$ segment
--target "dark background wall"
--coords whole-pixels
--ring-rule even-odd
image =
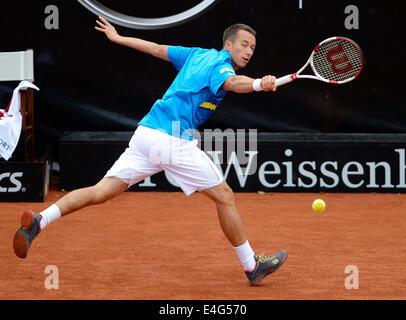
[[[280,76],[294,72],[305,62],[316,44],[328,37],[339,35],[351,38],[360,45],[366,56],[366,65],[359,78],[348,84],[336,86],[316,81],[300,80],[280,88],[276,93],[228,94],[221,105],[202,128],[256,128],[261,131],[276,132],[343,132],[406,133],[406,106],[401,96],[403,89],[400,68],[404,69],[402,40],[395,37],[403,28],[405,14],[394,1],[315,1],[303,0],[303,9],[299,9],[299,1],[255,0],[222,0],[203,15],[183,25],[161,30],[137,30],[116,26],[121,35],[138,37],[164,44],[207,47],[221,49],[222,30],[234,23],[242,22],[250,25],[258,31],[256,52],[248,67],[238,73],[254,77],[270,74]],[[3,0],[0,6],[0,28],[1,32],[0,51],[35,49],[35,84],[42,90],[34,96],[37,143],[57,142],[62,132],[74,130],[97,131],[133,131],[137,123],[169,86],[176,74],[171,64],[108,41],[105,36],[94,29],[96,17],[76,1],[56,0],[17,1]],[[142,17],[157,17],[178,12],[200,1],[154,1],[140,5],[141,1],[105,1],[99,1],[117,10]],[[347,30],[343,22],[347,16],[344,12],[346,5],[357,5],[360,15],[359,30]],[[53,4],[59,8],[59,30],[47,30],[44,25],[46,6]],[[0,107],[5,106],[9,101],[14,84],[2,83],[0,87]]]

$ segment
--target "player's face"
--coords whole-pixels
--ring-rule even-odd
[[[229,52],[231,56],[234,68],[236,69],[245,67],[250,60],[254,52],[256,45],[256,37],[249,32],[245,30],[239,30],[236,38],[234,42],[228,41],[225,47]]]

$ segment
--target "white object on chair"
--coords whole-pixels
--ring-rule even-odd
[[[4,117],[0,119],[0,156],[2,157],[7,161],[12,155],[18,143],[20,137],[22,125],[22,116],[20,110],[21,97],[20,96],[20,90],[25,90],[28,88],[32,88],[36,90],[40,89],[28,81],[21,81],[17,88],[15,88],[13,94],[10,106],[7,113],[5,113]]]

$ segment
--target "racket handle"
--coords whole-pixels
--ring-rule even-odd
[[[291,75],[287,75],[276,79],[275,82],[275,86],[277,87],[283,85],[292,81],[296,78],[293,77],[293,74],[289,74]]]

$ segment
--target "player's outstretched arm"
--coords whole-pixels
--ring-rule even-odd
[[[96,23],[100,26],[95,26],[95,29],[105,34],[109,40],[120,45],[126,46],[134,49],[154,56],[163,60],[170,61],[167,53],[168,49],[168,45],[160,45],[156,43],[148,41],[143,40],[138,38],[128,37],[124,37],[118,34],[115,28],[108,21],[103,18],[99,16],[100,21],[96,19]]]
[[[230,77],[224,82],[222,87],[224,90],[231,91],[238,93],[249,93],[254,91],[254,83],[255,79],[241,75]],[[276,78],[273,76],[268,75],[263,77],[260,82],[260,86],[262,90],[267,91],[276,91],[276,87],[274,85]]]

